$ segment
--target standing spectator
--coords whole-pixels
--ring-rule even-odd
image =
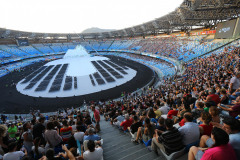
[[[101,131],[100,126],[100,115],[98,110],[94,108],[96,107],[94,106],[92,106],[92,110],[94,113],[94,118],[96,122],[96,127],[95,125],[96,131],[97,133]]]
[[[23,144],[26,149],[28,154],[32,151],[33,141],[33,137],[31,129],[31,126],[29,122],[26,122],[23,126],[23,131],[24,131],[22,135],[23,140]]]
[[[62,142],[62,137],[58,134],[57,130],[54,129],[54,122],[48,122],[47,125],[47,129],[44,134],[45,138],[45,140],[47,143],[45,147],[46,148],[54,148],[56,146],[60,146]]]
[[[11,123],[9,128],[8,129],[8,133],[10,138],[15,138],[16,136],[17,130],[18,132],[17,126],[13,123]]]
[[[43,135],[45,131],[45,127],[44,124],[45,118],[44,117],[40,117],[37,124],[34,125],[33,130],[33,137],[34,139],[38,137],[41,139],[41,144],[42,142],[45,146],[44,142],[44,138]]]

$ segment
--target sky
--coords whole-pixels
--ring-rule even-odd
[[[123,29],[144,23],[155,19],[165,15],[175,10],[184,0],[1,0],[0,3],[1,8],[0,11],[0,28],[15,29],[15,30],[35,32],[58,33],[79,33],[88,28],[95,27],[106,29]]]

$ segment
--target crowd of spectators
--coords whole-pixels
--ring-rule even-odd
[[[76,109],[66,109],[62,111],[59,111],[57,115],[48,116],[44,116],[39,112],[32,113],[32,119],[30,120],[23,119],[22,117],[15,116],[15,119],[10,121],[3,116],[1,118],[3,124],[0,125],[0,159],[5,160],[68,160],[78,160],[82,159],[87,160],[103,160],[103,150],[101,147],[103,141],[97,133],[100,131],[100,119],[99,108],[94,106],[94,104],[84,110]]]
[[[101,131],[100,126],[100,113],[103,113],[106,120],[124,132],[129,132],[131,136],[131,141],[137,145],[142,142],[148,146],[149,151],[153,151],[159,154],[158,149],[168,155],[183,150],[188,154],[188,160],[197,159],[240,159],[240,123],[238,119],[240,114],[240,69],[239,60],[240,48],[231,46],[224,49],[221,54],[213,54],[204,58],[199,58],[187,64],[186,73],[181,77],[166,80],[164,85],[159,86],[158,88],[150,87],[141,94],[125,94],[121,100],[107,102],[100,105],[91,105],[93,116],[87,109],[83,111],[71,109],[67,109],[56,115],[48,117],[44,117],[39,113],[33,116],[31,122],[18,117],[13,121],[7,124],[3,117],[3,123],[0,127],[0,159],[6,160],[19,159],[40,159],[44,160],[61,159],[68,159],[72,160],[77,159],[103,159],[103,150],[101,146],[103,142],[97,132]],[[142,58],[146,61],[153,61],[153,58]]]
[[[240,124],[239,120],[240,110],[240,80],[240,69],[239,60],[240,48],[233,46],[225,48],[221,54],[213,54],[204,58],[199,58],[187,64],[186,72],[182,77],[178,77],[167,81],[158,88],[151,87],[140,95],[125,95],[121,101],[115,102],[105,106],[104,111],[105,119],[110,121],[111,125],[116,125],[119,129],[125,132],[129,132],[131,136],[131,141],[136,144],[143,143],[148,146],[149,151],[154,151],[158,154],[157,149],[168,155],[183,150],[188,154],[188,160],[197,159],[240,159]]]

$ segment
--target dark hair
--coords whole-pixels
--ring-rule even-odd
[[[202,112],[201,115],[202,120],[207,124],[209,124],[211,122],[212,118],[210,114],[208,113],[210,112]]]
[[[215,144],[211,147],[215,147],[218,146],[228,144],[229,140],[229,136],[224,130],[217,127],[214,127],[212,130],[212,135],[214,136],[215,142]]]
[[[217,116],[219,113],[219,111],[217,107],[215,106],[211,106],[209,109],[209,111],[213,113],[213,116]]]
[[[40,117],[38,121],[41,122],[45,120],[45,117]]]
[[[189,122],[192,122],[193,121],[193,117],[191,113],[188,112],[184,114],[184,118]]]
[[[9,151],[13,151],[16,146],[17,148],[17,142],[12,142],[8,144],[8,147]]]
[[[54,158],[54,150],[50,148],[50,150],[49,148],[46,152],[46,156],[48,160],[53,160]]]
[[[65,120],[62,122],[63,126],[68,126],[68,124],[67,120]]]
[[[148,117],[151,118],[155,118],[156,116],[155,111],[154,113],[153,109],[150,109],[148,112]]]
[[[197,103],[201,109],[202,108],[204,107],[204,103],[202,102],[197,102]]]
[[[55,126],[53,122],[48,122],[46,128],[47,126],[47,130],[51,130],[55,128],[53,127]]]
[[[240,123],[237,119],[231,118],[224,118],[223,123],[224,123],[230,126],[230,129],[233,131],[240,131]]]
[[[135,122],[136,121],[138,120],[138,116],[135,115],[133,118]]]
[[[40,142],[41,138],[40,140],[40,137],[36,137],[34,140],[34,144],[35,148],[34,149],[37,156],[39,155],[38,149]]]
[[[166,120],[162,117],[160,117],[158,121],[160,123],[158,124],[164,125],[164,120]]]
[[[95,142],[93,140],[89,140],[87,144],[87,146],[90,152],[94,152],[95,148]]]
[[[23,126],[23,131],[28,131],[27,124],[29,124],[29,122],[26,122]]]
[[[174,124],[172,119],[165,119],[165,121],[164,122],[166,127],[170,129],[173,128],[173,124]]]

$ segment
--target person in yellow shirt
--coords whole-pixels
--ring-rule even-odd
[[[154,105],[153,110],[156,115],[156,117],[154,118],[159,119],[161,117],[162,113],[156,105],[155,107]]]

